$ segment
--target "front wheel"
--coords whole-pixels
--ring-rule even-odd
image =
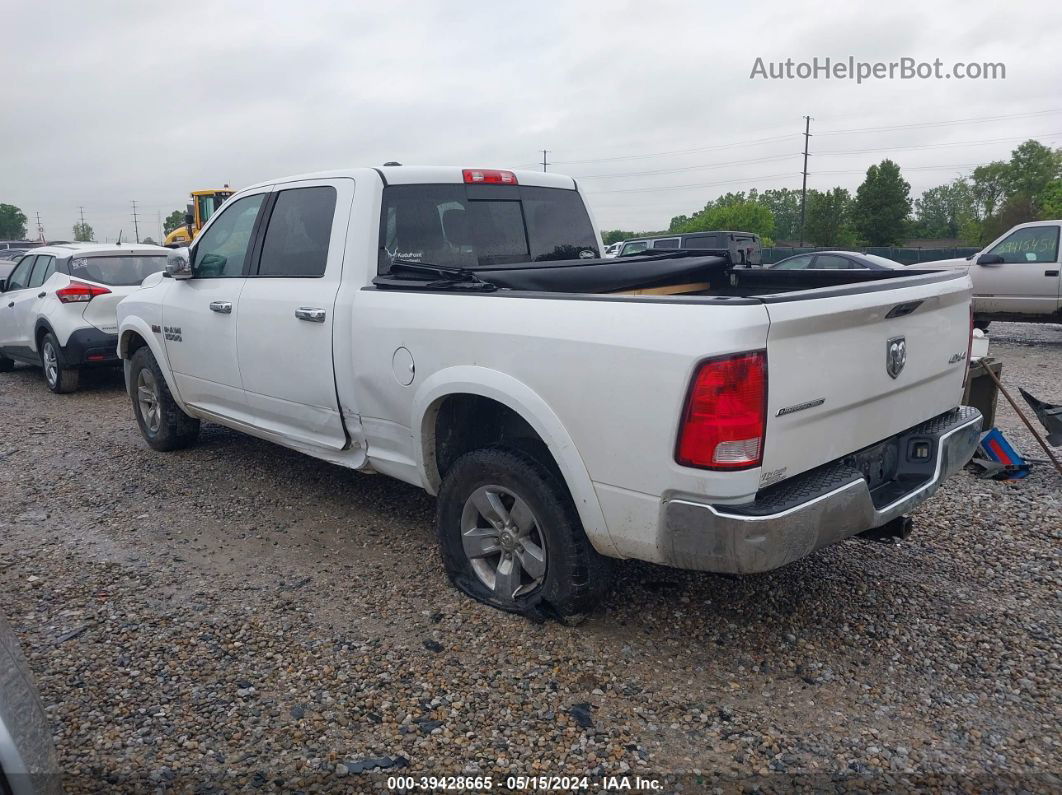
[[[160,368],[150,349],[145,346],[136,351],[131,359],[129,389],[135,415],[142,434],[149,446],[158,451],[170,451],[185,448],[194,443],[199,433],[200,422],[184,413],[174,400]]]
[[[574,624],[593,609],[608,589],[612,562],[595,551],[585,534],[568,491],[555,474],[528,455],[504,449],[484,449],[468,453],[456,461],[445,476],[438,499],[437,530],[443,563],[452,582],[463,592],[494,607],[534,617],[553,617]]]
[[[60,394],[70,393],[77,390],[79,383],[79,370],[66,366],[62,350],[54,334],[48,332],[42,337],[40,354],[42,365],[48,387],[51,391]]]

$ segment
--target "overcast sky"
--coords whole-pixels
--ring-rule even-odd
[[[281,175],[386,162],[532,168],[546,147],[552,169],[580,177],[602,228],[652,229],[726,191],[800,186],[803,114],[813,115],[809,188],[857,187],[867,166],[888,155],[900,164],[915,194],[1008,153],[1026,137],[1062,146],[1062,2],[977,3],[944,1],[719,3],[697,2],[349,2],[87,2],[6,0],[1,60],[5,77],[0,125],[0,201],[17,205],[34,221],[38,210],[49,239],[69,239],[81,206],[99,241],[132,232],[131,199],[141,208],[141,235],[158,236],[158,214],[185,207],[188,190],[229,184],[238,187]],[[1004,63],[1006,80],[750,80],[755,61],[816,58],[917,61]],[[965,120],[977,121],[866,132],[839,131]]]

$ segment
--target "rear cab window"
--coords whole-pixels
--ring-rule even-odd
[[[388,273],[395,258],[436,265],[474,269],[499,265],[600,257],[597,240],[582,198],[576,190],[509,185],[411,184],[384,187],[378,265],[379,274]]]
[[[164,270],[167,256],[163,255],[124,255],[76,256],[71,259],[69,266],[69,275],[73,278],[111,286],[137,286],[149,275]]]

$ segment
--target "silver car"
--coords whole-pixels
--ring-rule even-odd
[[[0,792],[13,795],[42,795],[62,792],[49,723],[15,636],[9,625],[0,616]]]

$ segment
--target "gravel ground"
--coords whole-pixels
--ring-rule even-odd
[[[51,718],[67,790],[368,790],[385,786],[384,776],[358,772],[362,760],[387,757],[412,775],[586,774],[593,789],[603,774],[665,777],[665,789],[752,786],[764,789],[1054,789],[1062,787],[1060,584],[1062,480],[1043,464],[1019,484],[988,482],[962,472],[915,514],[916,532],[899,546],[848,541],[771,574],[735,579],[625,562],[605,608],[579,628],[530,623],[466,600],[447,584],[434,551],[432,499],[411,487],[380,477],[364,477],[215,426],[205,426],[199,446],[174,455],[153,454],[140,439],[118,376],[98,375],[72,397],[49,394],[38,371],[21,368],[0,378],[0,607],[19,634]],[[1062,403],[1062,326],[994,325],[992,354],[1004,361],[1004,381]],[[1001,405],[998,423],[1024,453],[1043,458],[1010,407]]]

